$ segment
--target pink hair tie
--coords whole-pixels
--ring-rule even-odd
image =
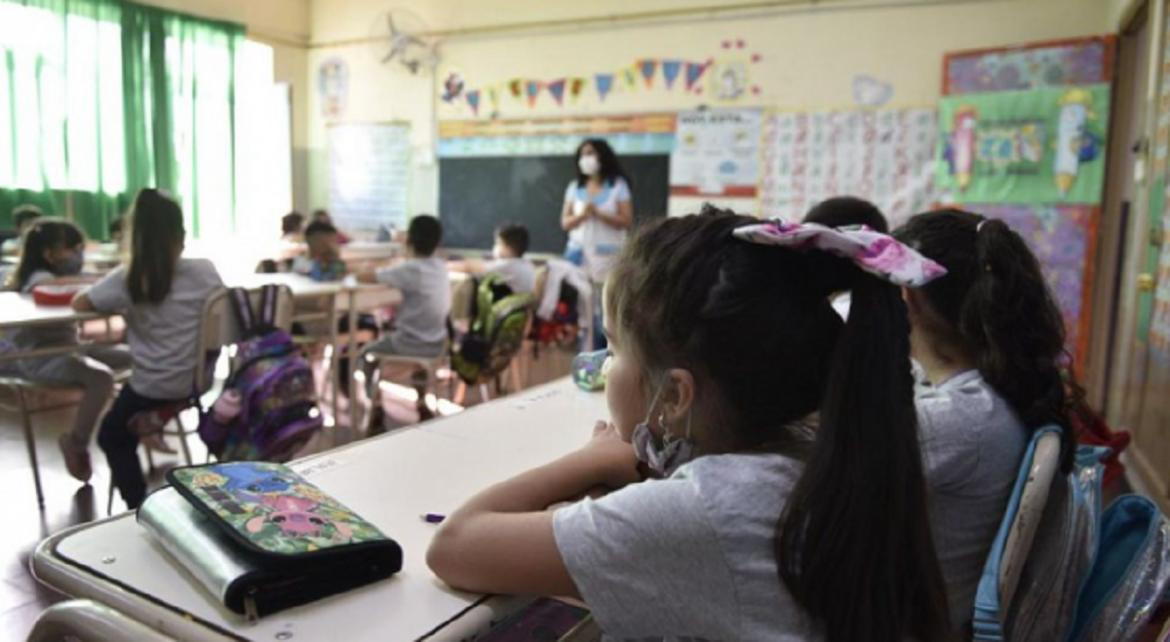
[[[850,260],[862,270],[892,284],[909,287],[920,287],[946,274],[945,268],[890,236],[865,227],[833,228],[814,223],[792,223],[778,219],[767,222],[742,226],[732,231],[736,238],[752,243],[800,249],[814,249],[824,251]]]

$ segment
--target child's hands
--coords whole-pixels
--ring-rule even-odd
[[[619,488],[642,480],[638,467],[638,462],[631,444],[623,441],[614,424],[599,420],[595,425],[592,438],[581,451],[586,456],[599,467],[600,483],[611,488]]]

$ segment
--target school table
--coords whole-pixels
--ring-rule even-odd
[[[185,640],[240,639],[263,640],[462,640],[482,632],[528,602],[522,598],[492,598],[449,590],[425,566],[425,551],[436,528],[419,517],[426,513],[448,513],[474,493],[495,482],[551,460],[586,443],[596,420],[608,417],[603,393],[585,393],[564,379],[417,426],[342,447],[294,462],[291,467],[401,543],[404,553],[404,569],[392,578],[250,622],[222,607],[152,540],[129,513],[65,530],[46,539],[35,550],[31,564],[37,579],[69,595],[98,601],[166,635]]]
[[[17,328],[72,323],[104,318],[110,316],[97,312],[78,312],[73,310],[71,306],[52,306],[38,305],[30,294],[7,291],[0,293],[0,332],[6,332]],[[83,342],[79,345],[47,347],[29,350],[0,353],[0,361],[8,361],[25,357],[44,356],[75,352],[90,344]]]

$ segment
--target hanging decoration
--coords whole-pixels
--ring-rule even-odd
[[[637,86],[637,77],[638,71],[634,66],[629,68],[626,68],[621,71],[621,77],[624,82],[624,87],[629,90],[634,90]]]
[[[606,96],[612,89],[614,75],[609,73],[597,74],[595,76],[596,89],[600,100],[604,101]]]
[[[657,68],[658,61],[651,59],[646,59],[639,61],[638,66],[647,88],[652,87],[654,75]]]
[[[563,100],[566,83],[566,79],[560,78],[547,84],[547,89],[559,107],[563,104]]]
[[[513,79],[507,84],[513,98],[518,99],[522,96],[523,88],[523,81],[519,79]]]
[[[459,98],[463,91],[464,87],[464,82],[460,74],[453,72],[448,75],[443,84],[443,91],[442,100],[449,103],[454,101]]]
[[[664,60],[662,63],[662,72],[667,90],[672,89],[682,67],[682,62],[678,60]]]
[[[585,85],[585,78],[575,77],[569,83],[569,93],[572,100],[576,101],[580,95]]]
[[[689,62],[685,64],[685,89],[689,92],[694,90],[697,83],[712,63],[710,60],[702,63]]]
[[[480,90],[474,90],[466,92],[465,96],[466,100],[474,115],[478,115],[478,110],[480,102]]]
[[[533,107],[542,87],[542,83],[538,81],[531,81],[531,80],[526,83],[526,92],[529,108]]]
[[[344,60],[337,58],[332,58],[322,62],[319,68],[318,77],[318,90],[321,103],[322,115],[326,118],[337,118],[344,114],[348,91],[348,67]]]

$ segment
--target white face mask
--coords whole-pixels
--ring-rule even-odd
[[[581,173],[587,176],[592,176],[597,174],[600,168],[600,164],[596,155],[589,154],[591,155],[582,155],[579,159],[578,163]]]
[[[659,421],[664,436],[658,438],[649,427],[649,419],[661,391],[661,386],[652,401],[645,420],[636,425],[632,438],[636,458],[661,477],[665,478],[671,475],[680,467],[694,458],[695,445],[691,440],[691,427],[689,412],[688,417],[686,435],[681,438],[674,435],[663,424],[661,415]]]

